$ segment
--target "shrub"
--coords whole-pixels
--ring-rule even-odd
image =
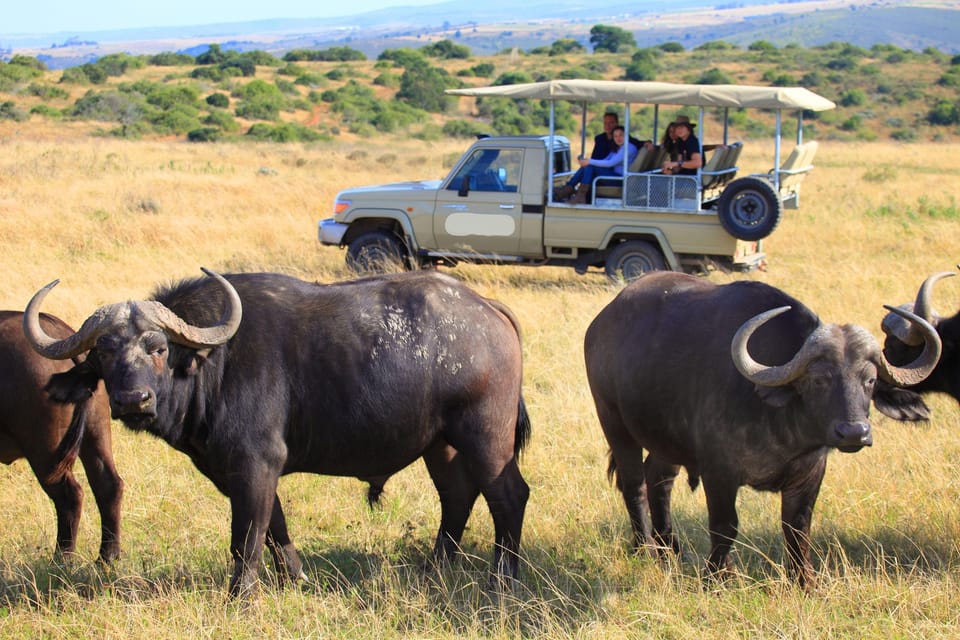
[[[927,116],[927,120],[930,124],[937,125],[954,125],[960,123],[960,103],[950,101],[945,99],[939,101],[929,112]]]
[[[11,101],[5,101],[0,104],[0,120],[12,120],[18,122],[26,121],[30,116],[17,106],[15,102]]]
[[[458,87],[460,83],[449,75],[445,70],[430,66],[425,66],[421,68],[407,68],[401,76],[400,87],[396,94],[397,99],[406,103],[431,112],[446,112],[456,100],[452,97],[445,94],[446,89]]]
[[[262,123],[258,123],[251,126],[246,135],[252,139],[262,141],[282,142],[315,141],[323,138],[321,133],[313,129],[294,123],[284,123],[273,125]]]
[[[130,123],[138,121],[144,114],[144,105],[133,94],[110,91],[96,93],[90,90],[82,97],[78,99],[69,113],[73,117],[80,119],[108,122],[119,122]]]
[[[202,127],[189,131],[187,134],[187,140],[190,142],[214,142],[218,140],[222,137],[222,132],[220,129],[209,127]]]
[[[695,80],[695,84],[731,84],[732,80],[728,75],[718,68],[711,68],[704,72],[700,77]]]
[[[34,105],[30,110],[30,114],[35,114],[44,117],[54,119],[62,117],[63,113],[61,110],[45,104]]]
[[[534,81],[530,75],[523,71],[508,71],[497,77],[492,84],[495,86],[529,83]]]
[[[468,138],[473,138],[480,134],[484,133],[483,127],[477,123],[471,121],[459,119],[453,119],[446,122],[443,126],[442,130],[444,135],[449,137]]]
[[[669,53],[679,53],[685,51],[685,49],[681,43],[673,41],[669,41],[658,45],[658,48],[663,51]]]
[[[286,61],[337,61],[341,62],[352,61],[362,61],[367,59],[366,55],[362,52],[347,46],[333,47],[324,50],[294,49],[287,52],[282,59]]]
[[[218,127],[224,131],[229,132],[234,132],[239,130],[240,126],[235,119],[232,114],[226,111],[215,111],[208,114],[201,122],[206,125]]]
[[[841,105],[845,107],[866,105],[867,99],[866,93],[861,89],[850,89],[842,93],[839,101]]]
[[[147,58],[147,64],[155,66],[183,66],[195,64],[195,58],[188,54],[172,52],[161,52]]]
[[[230,101],[229,97],[225,93],[215,92],[206,97],[206,103],[210,106],[218,108],[225,108],[229,107]]]
[[[24,91],[25,94],[35,96],[44,100],[59,99],[65,99],[69,98],[69,93],[65,90],[59,87],[43,84],[31,83]]]
[[[580,53],[585,51],[586,49],[580,42],[572,38],[561,38],[552,43],[548,51],[548,56],[555,56],[573,53]]]
[[[456,44],[449,39],[446,39],[421,47],[420,50],[424,55],[431,57],[445,59],[466,59],[470,57],[470,52],[469,48],[463,45]]]

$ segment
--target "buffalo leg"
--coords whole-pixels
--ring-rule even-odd
[[[655,546],[648,499],[648,488],[644,472],[643,449],[632,442],[622,442],[611,446],[616,467],[616,481],[623,498],[632,529],[634,551],[640,551]]]
[[[679,554],[680,550],[679,542],[673,531],[671,512],[671,495],[675,479],[679,472],[679,466],[670,464],[659,459],[652,453],[647,456],[644,466],[644,472],[647,496],[654,535],[657,545],[663,549],[668,548]]]
[[[123,492],[123,482],[116,469],[112,455],[112,447],[108,431],[104,433],[88,429],[81,444],[80,457],[97,504],[101,521],[101,543],[99,556],[102,561],[109,563],[120,556],[120,534],[121,504]]]
[[[272,556],[279,586],[283,587],[287,581],[294,582],[306,578],[301,561],[294,545],[290,539],[279,496],[274,495],[274,504],[266,537],[266,543]]]
[[[464,529],[480,490],[465,467],[464,457],[451,446],[438,442],[430,447],[424,455],[425,464],[438,492],[441,505],[441,521],[434,548],[434,557],[440,561],[450,560],[458,550]]]
[[[62,475],[58,481],[51,483],[41,483],[42,488],[52,501],[56,512],[57,526],[56,552],[58,555],[69,556],[75,552],[76,548],[77,533],[82,509],[83,495],[82,489],[72,473],[68,471]],[[37,477],[43,477],[39,473]]]
[[[810,550],[810,541],[809,537],[813,511],[825,471],[826,461],[825,456],[809,473],[783,490],[781,497],[781,509],[782,527],[789,559],[790,570],[802,588],[812,588],[815,583],[814,570],[809,558]]]
[[[731,547],[738,534],[738,518],[736,510],[736,499],[738,487],[722,482],[712,482],[704,475],[703,484],[707,503],[711,548],[707,563],[707,572],[711,575],[716,575],[729,567],[732,563],[730,556]]]
[[[237,464],[236,470],[228,480],[229,492],[232,514],[230,551],[234,561],[234,567],[229,586],[230,596],[244,596],[256,590],[259,569],[267,533],[273,512],[278,479],[278,475],[270,471],[265,463],[258,461]]]
[[[519,551],[525,507],[529,496],[529,489],[520,472],[515,458],[511,458],[498,476],[491,482],[481,489],[494,521],[495,531],[495,545],[494,564],[498,578],[517,579],[519,568]]]

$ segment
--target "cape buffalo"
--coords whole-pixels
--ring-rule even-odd
[[[271,552],[280,583],[305,577],[276,492],[279,476],[299,471],[368,479],[378,489],[389,476],[422,457],[440,496],[441,520],[433,552],[442,559],[455,553],[477,495],[483,494],[495,523],[495,566],[498,577],[515,578],[524,512],[529,491],[516,460],[531,428],[521,394],[521,348],[517,323],[506,307],[482,297],[449,276],[426,272],[398,274],[324,286],[273,273],[221,275],[205,271],[209,276],[158,289],[152,300],[112,304],[94,312],[75,336],[64,340],[49,337],[36,322],[40,305],[56,281],[37,292],[27,307],[23,326],[35,348],[47,357],[63,359],[90,348],[88,360],[50,382],[60,396],[69,397],[104,381],[114,416],[132,429],[151,432],[187,455],[231,502],[232,520],[230,549],[234,562],[229,588],[231,595],[245,594],[256,586],[259,562],[265,542]]]
[[[913,304],[904,304],[899,308],[914,312],[932,325],[937,331],[943,345],[942,355],[936,369],[924,380],[908,387],[909,391],[920,393],[936,392],[947,393],[960,403],[960,313],[947,317],[942,317],[933,309],[931,298],[933,287],[939,280],[956,275],[956,272],[942,272],[931,276],[923,282]],[[889,361],[901,364],[915,358],[922,348],[923,339],[909,324],[891,312],[883,319],[882,326],[885,335],[884,352]]]
[[[120,517],[123,483],[115,467],[112,452],[110,414],[106,395],[101,386],[93,388],[87,398],[68,404],[53,402],[44,389],[51,375],[68,370],[75,363],[49,360],[38,355],[30,346],[24,335],[22,313],[18,311],[0,311],[0,460],[7,465],[21,458],[26,458],[44,491],[54,503],[57,519],[56,552],[65,555],[74,554],[84,492],[72,472],[78,452],[99,509],[101,518],[101,534],[100,559],[108,563],[120,555]],[[60,319],[43,313],[39,321],[46,333],[61,339],[73,335],[73,330]]]
[[[922,407],[897,405],[898,398],[881,395],[874,389],[877,375],[897,385],[919,382],[933,367],[939,353],[939,342],[931,326],[911,315],[922,326],[927,345],[918,360],[901,369],[884,360],[878,342],[864,329],[850,325],[823,324],[806,306],[778,289],[758,282],[738,282],[722,286],[685,274],[657,272],[645,276],[624,289],[591,323],[585,337],[586,370],[600,422],[610,448],[609,474],[623,495],[637,548],[647,545],[680,549],[671,525],[670,494],[680,467],[685,467],[692,489],[702,480],[707,503],[711,548],[707,563],[708,575],[728,567],[730,548],[737,535],[736,496],[741,485],[782,493],[782,528],[792,569],[801,585],[812,585],[813,569],[809,559],[809,528],[830,447],[851,453],[873,443],[868,415],[871,398],[881,412],[902,419],[920,419]]]

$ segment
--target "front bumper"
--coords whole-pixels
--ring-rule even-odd
[[[336,222],[334,218],[328,218],[319,221],[318,226],[318,238],[321,244],[328,245],[341,246],[343,238],[349,226],[342,223]]]

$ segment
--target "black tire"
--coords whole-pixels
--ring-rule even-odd
[[[721,225],[729,234],[738,239],[748,241],[757,241],[769,236],[779,224],[783,212],[782,203],[772,185],[766,180],[750,177],[735,179],[724,190],[718,199],[717,208]]]
[[[372,231],[360,235],[350,242],[347,249],[346,260],[348,267],[359,274],[378,274],[402,271],[406,269],[405,250],[399,239],[395,236],[385,231]]]
[[[630,282],[649,272],[661,270],[666,270],[666,262],[660,249],[649,242],[640,240],[628,240],[617,245],[608,252],[605,263],[605,272],[608,278],[615,282],[625,281]]]

